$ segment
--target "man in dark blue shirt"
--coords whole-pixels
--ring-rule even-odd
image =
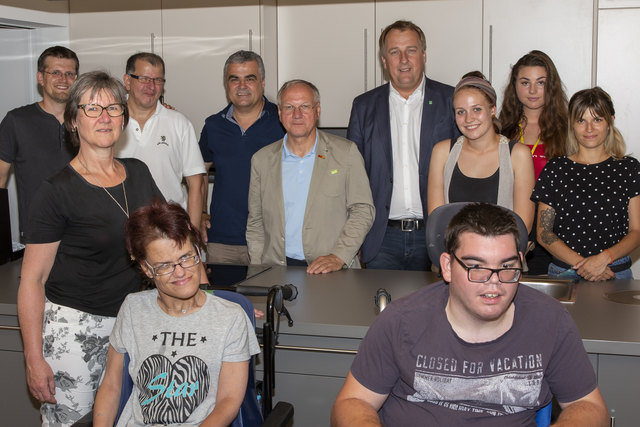
[[[262,58],[256,53],[248,51],[239,51],[232,54],[227,60],[224,67],[224,82],[227,98],[231,103],[220,112],[207,118],[201,134],[199,143],[206,169],[215,168],[215,180],[209,212],[207,216],[206,199],[203,215],[203,231],[204,237],[207,242],[207,261],[211,263],[249,264],[245,235],[248,212],[248,196],[250,176],[250,164],[252,155],[263,147],[284,137],[284,130],[280,124],[276,105],[270,102],[264,97],[265,75]]]

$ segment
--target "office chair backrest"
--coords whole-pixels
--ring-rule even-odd
[[[428,255],[434,265],[440,266],[440,256],[445,250],[445,242],[446,232],[448,225],[451,220],[468,202],[456,202],[443,205],[433,210],[428,217],[426,227],[426,236]],[[519,251],[525,254],[528,241],[528,233],[525,225],[521,218],[514,212],[509,210],[514,215],[518,226],[520,237]]]

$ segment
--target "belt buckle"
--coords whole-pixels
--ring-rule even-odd
[[[414,231],[418,229],[418,223],[416,219],[401,219],[401,230],[404,232],[410,232]]]

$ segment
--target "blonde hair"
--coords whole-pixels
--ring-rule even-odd
[[[593,88],[582,90],[574,94],[569,102],[568,134],[566,144],[566,155],[569,156],[578,152],[579,148],[579,144],[575,136],[573,129],[573,125],[581,118],[588,109],[594,117],[601,117],[608,123],[608,133],[604,143],[604,149],[607,154],[617,160],[625,156],[626,146],[624,139],[619,131],[614,125],[614,120],[615,110],[610,95],[598,86]]]

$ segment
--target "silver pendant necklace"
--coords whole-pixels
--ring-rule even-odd
[[[107,194],[117,205],[122,211],[129,219],[129,209],[125,186],[124,183],[124,178],[121,184],[122,188],[124,197],[125,205],[124,209],[122,206],[110,192],[106,188],[94,174],[89,170],[84,162],[80,156],[77,157],[80,163],[86,171],[99,185]],[[117,166],[116,168],[115,168],[117,173]],[[114,162],[115,165],[115,159]]]

